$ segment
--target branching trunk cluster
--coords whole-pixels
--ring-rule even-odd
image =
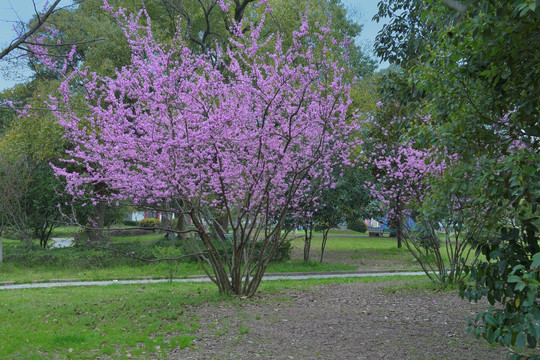
[[[286,235],[282,233],[282,220],[259,214],[250,214],[238,215],[227,213],[226,215],[220,214],[221,220],[226,217],[233,234],[227,234],[224,227],[215,214],[211,213],[208,209],[193,206],[186,212],[195,227],[195,232],[179,238],[185,242],[190,252],[199,254],[197,258],[202,267],[211,280],[216,284],[221,293],[251,296],[256,292],[266,268],[279,247],[285,239]],[[180,224],[176,229],[180,231]]]
[[[397,228],[398,235],[402,237],[404,243],[428,277],[434,282],[444,284],[460,283],[467,275],[465,265],[472,266],[476,263],[478,255],[475,251],[474,243],[486,236],[485,220],[479,215],[473,219],[469,219],[465,222],[455,219],[440,222],[420,220],[413,229],[403,222]],[[441,239],[438,234],[443,234]]]

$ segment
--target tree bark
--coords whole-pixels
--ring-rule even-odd
[[[404,234],[403,231],[403,226],[402,221],[401,214],[398,214],[396,218],[395,226],[396,226],[397,248],[402,248],[402,242]]]
[[[99,200],[97,205],[95,207],[95,219],[96,224],[95,228],[91,230],[89,234],[89,238],[90,242],[95,243],[100,243],[103,239],[103,232],[105,220],[105,213],[107,208],[107,204],[105,200]]]
[[[327,240],[329,230],[331,229],[329,228],[328,228],[323,231],[323,237],[321,246],[321,250],[320,263],[324,262],[323,261],[324,254]]]
[[[310,254],[310,250],[312,237],[312,224],[309,224],[304,227],[305,238],[304,239],[304,263],[307,264],[309,263]]]

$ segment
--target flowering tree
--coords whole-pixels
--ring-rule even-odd
[[[450,194],[449,190],[469,181],[467,174],[458,174],[459,167],[455,168],[460,162],[457,155],[452,153],[441,143],[425,148],[409,139],[397,130],[403,123],[412,121],[402,116],[374,117],[369,125],[389,140],[385,143],[370,144],[370,162],[374,171],[375,181],[368,184],[372,195],[379,200],[388,216],[389,224],[397,230],[398,246],[403,242],[431,280],[443,283],[461,281],[466,274],[465,263],[471,258],[474,263],[477,256],[472,256],[471,240],[487,235],[485,231],[486,223],[492,218],[479,208],[472,205],[469,197],[454,190]],[[415,131],[431,132],[435,138],[430,117],[419,117],[420,121],[415,123]],[[398,104],[383,105],[389,109],[381,109],[383,115],[396,114]],[[443,250],[437,232],[442,226],[445,236]],[[407,225],[406,217],[414,218],[416,222],[413,227]],[[448,261],[442,256],[445,250]]]
[[[403,108],[398,102],[394,101],[386,104],[378,103],[378,109],[375,115],[367,119],[365,126],[369,135],[365,143],[365,154],[374,176],[374,182],[365,182],[373,197],[380,201],[385,211],[388,215],[388,222],[390,226],[396,228],[397,234],[398,248],[402,247],[402,242],[405,235],[403,226],[405,218],[410,215],[413,207],[420,202],[427,185],[426,176],[436,171],[436,162],[431,152],[424,150],[420,150],[411,142],[406,139],[406,135],[410,122]],[[424,122],[429,119],[423,118]]]
[[[371,188],[371,194],[383,204],[387,212],[390,225],[396,228],[399,247],[406,234],[404,227],[404,221],[406,217],[411,215],[416,206],[421,203],[428,186],[427,177],[436,173],[441,169],[432,159],[432,155],[429,151],[415,149],[410,143],[398,146],[392,149],[386,148],[382,145],[377,145],[372,155],[371,162],[375,169],[375,183],[368,183]]]
[[[195,228],[184,230],[193,233],[190,244],[207,273],[222,293],[254,295],[270,259],[283,240],[282,225],[287,213],[309,189],[310,179],[318,178],[325,187],[332,183],[332,168],[346,160],[350,153],[355,116],[350,120],[349,86],[343,79],[344,70],[336,67],[330,47],[337,42],[328,36],[328,27],[311,32],[306,21],[293,36],[293,47],[284,50],[279,33],[261,42],[260,34],[264,19],[256,26],[252,24],[249,32],[242,31],[245,24],[235,23],[230,47],[207,55],[196,55],[189,50],[179,36],[169,45],[159,44],[153,38],[145,11],[127,17],[122,9],[115,12],[105,5],[122,25],[132,52],[132,65],[118,69],[114,78],[100,76],[85,69],[77,69],[69,74],[64,71],[67,67],[46,58],[46,48],[40,48],[43,62],[64,73],[65,79],[61,87],[63,97],[51,99],[49,105],[66,131],[66,137],[73,145],[67,161],[85,170],[73,171],[59,167],[55,168],[57,175],[66,177],[67,191],[77,197],[90,196],[93,202],[129,200],[136,204],[165,208],[190,218]],[[89,113],[82,117],[73,105],[82,88]],[[220,221],[213,221],[216,216],[227,219],[232,236],[223,236]],[[315,57],[312,50],[316,46],[323,51],[323,56]],[[108,189],[98,193],[97,187]]]

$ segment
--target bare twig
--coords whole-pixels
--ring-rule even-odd
[[[38,14],[36,24],[32,26],[32,28],[22,35],[1,52],[0,53],[0,60],[10,53],[12,51],[17,48],[22,44],[38,30],[44,23],[47,19],[54,11],[57,6],[60,2],[60,0],[56,0],[48,9],[44,14],[40,16]]]
[[[107,40],[104,38],[96,38],[98,39],[94,39],[72,43],[64,43],[56,44],[50,43],[52,44],[40,43],[36,43],[28,41],[25,41],[24,44],[35,45],[37,45],[45,47],[53,47],[70,46],[84,44],[91,43],[93,42]]]

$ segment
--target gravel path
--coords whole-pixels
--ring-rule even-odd
[[[13,282],[8,282],[0,283],[0,290],[10,290],[34,288],[46,288],[76,286],[95,286],[118,285],[145,284],[151,283],[176,282],[208,282],[212,281],[206,276],[203,275],[199,276],[193,276],[181,279],[145,279],[123,280],[84,281],[79,281],[75,279],[57,279],[42,283],[34,283],[16,284]],[[379,277],[390,276],[421,276],[426,275],[422,272],[377,272],[367,273],[356,271],[343,271],[345,272],[295,273],[267,274],[263,277],[263,281],[288,280],[301,280],[314,279],[337,278]]]
[[[351,283],[318,286],[311,290],[291,290],[253,300],[247,299],[237,305],[206,306],[189,309],[199,320],[201,324],[194,347],[175,351],[169,355],[170,359],[375,359],[506,359],[509,355],[503,348],[489,348],[484,341],[466,336],[466,318],[486,304],[476,305],[460,299],[455,292],[405,291],[388,291],[395,283]]]

